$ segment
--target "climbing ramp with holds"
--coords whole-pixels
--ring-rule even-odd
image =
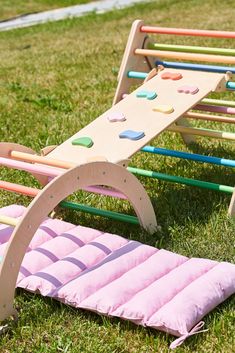
[[[171,344],[171,348],[175,348],[191,335],[199,332],[204,323],[200,320],[217,305],[222,302],[235,292],[235,265],[228,263],[196,258],[189,258],[163,249],[159,249],[134,241],[130,241],[118,235],[103,232],[90,228],[75,225],[60,220],[47,218],[39,227],[32,239],[21,264],[17,279],[17,287],[46,296],[51,297],[72,306],[96,312],[129,320],[136,324],[153,328],[170,333],[179,338]],[[26,210],[23,206],[13,205],[0,209],[0,214],[14,218],[17,222],[24,214]],[[0,256],[2,256],[12,233],[12,227],[0,225]]]
[[[88,125],[48,154],[48,158],[65,160],[77,164],[85,162],[96,155],[105,157],[107,161],[114,163],[128,159],[137,152],[150,141],[164,131],[181,117],[185,113],[199,102],[211,92],[226,90],[226,78],[224,74],[216,73],[196,73],[193,71],[186,71],[176,80],[166,80],[161,77],[163,70],[160,75],[157,75],[130,94]],[[177,91],[184,85],[193,85],[199,88],[196,94],[187,94],[186,98],[182,99],[182,94]],[[90,148],[84,148],[84,146],[74,146],[75,141],[82,141],[88,138],[92,140],[93,144]],[[110,123],[110,116],[118,117],[118,115],[126,118],[116,122]],[[171,69],[172,77],[178,76],[178,70]],[[126,138],[122,138],[125,134]]]

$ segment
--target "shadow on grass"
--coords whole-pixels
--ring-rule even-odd
[[[231,148],[233,143],[231,140],[230,143],[228,141],[229,147],[229,149],[226,143],[226,145],[222,143],[217,146],[216,146],[212,144],[209,146],[204,146],[203,144],[197,143],[193,143],[189,144],[189,149],[194,153],[205,155],[209,155],[214,156],[220,158],[235,159],[235,149],[233,148],[234,149]],[[219,157],[222,156],[224,157]]]
[[[28,329],[32,328],[40,333],[42,327],[47,331],[47,326],[54,315],[60,322],[60,327],[64,327],[63,335],[70,330],[70,326],[76,322],[85,329],[85,325],[91,325],[94,330],[94,335],[96,330],[108,330],[111,328],[120,335],[126,337],[130,335],[134,335],[139,339],[144,339],[145,342],[149,341],[153,347],[160,342],[167,348],[163,352],[168,352],[168,347],[176,338],[169,334],[150,328],[146,328],[136,325],[132,322],[113,317],[109,317],[81,309],[77,309],[66,305],[60,302],[50,298],[41,297],[40,295],[26,292],[22,289],[17,289],[16,301],[21,310],[18,322],[11,322],[10,329],[6,334],[8,339],[14,339],[14,333],[21,337],[21,328],[24,327]],[[235,300],[234,296],[221,304],[205,317],[205,328],[209,328],[209,337],[217,336],[218,329],[220,340],[223,340],[220,334],[224,324],[224,320],[231,320],[229,313],[234,306]],[[203,333],[189,338],[184,343],[182,348],[178,348],[177,352],[197,352],[198,347],[202,347],[204,341],[207,340],[207,333]]]
[[[146,178],[139,178],[148,192],[155,210],[158,224],[161,226],[161,230],[152,235],[150,235],[142,229],[137,226],[108,219],[67,210],[62,212],[64,220],[72,223],[90,227],[104,231],[120,235],[130,239],[143,242],[153,246],[170,248],[171,240],[171,235],[172,227],[178,228],[186,226],[189,222],[196,227],[200,224],[200,226],[206,225],[215,213],[220,213],[220,217],[227,218],[227,212],[231,198],[231,194],[224,193],[211,190],[188,186],[156,180],[146,181]],[[214,166],[208,170],[206,167],[196,170],[195,179],[208,181],[222,184],[235,185],[234,172],[231,168]],[[182,171],[184,168],[185,161],[181,160],[177,160],[173,166],[172,169]],[[128,212],[133,214],[133,210],[130,206],[129,209],[124,208],[118,211],[126,213]],[[160,172],[165,172],[165,170],[156,170]],[[192,177],[192,175],[187,175],[187,177]]]

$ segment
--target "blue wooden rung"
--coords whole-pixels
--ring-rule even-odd
[[[212,164],[229,167],[235,167],[235,160],[226,159],[217,157],[200,155],[201,154],[196,154],[178,151],[160,148],[158,148],[150,146],[146,146],[142,148],[142,151],[145,152],[162,155],[173,157],[201,162]]]
[[[166,68],[185,69],[189,70],[202,71],[218,73],[225,73],[228,71],[235,73],[235,68],[233,67],[227,66],[207,65],[203,64],[185,63],[174,62],[162,61],[156,61],[155,64],[158,65],[162,65]]]

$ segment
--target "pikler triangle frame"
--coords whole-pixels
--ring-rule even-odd
[[[195,77],[203,73],[208,74],[207,79],[210,80],[210,73],[218,73],[225,74],[226,85],[213,90],[219,92],[235,90],[235,83],[231,81],[235,70],[235,49],[205,47],[169,44],[156,42],[156,35],[166,36],[167,40],[172,36],[184,36],[188,37],[195,36],[205,38],[235,38],[234,32],[206,30],[196,30],[176,28],[167,28],[148,26],[140,19],[133,22],[119,71],[118,76],[118,84],[113,103],[116,104],[127,97],[133,88],[158,75],[164,75],[164,72],[172,73],[179,72],[184,78],[188,71],[195,72]],[[235,138],[235,133],[224,131],[192,126],[190,121],[197,121],[225,123],[232,128],[235,123],[235,102],[221,99],[212,99],[205,96],[201,101],[194,105],[172,124],[166,130],[179,134],[187,145],[196,141],[197,136],[226,140],[234,144]],[[211,189],[232,194],[228,211],[229,215],[235,215],[235,192],[234,185],[228,189],[222,185],[209,182],[164,174],[153,171],[133,170],[137,174],[162,180]],[[234,168],[234,160],[225,161],[223,157],[214,157],[149,146],[145,146],[142,151],[148,153],[173,157]],[[175,84],[179,88],[185,88],[182,80],[169,82],[168,88],[171,94]],[[200,90],[193,78],[187,81],[186,87]],[[190,91],[182,95],[181,101],[189,99]],[[166,103],[171,102],[166,95]],[[174,59],[177,61],[170,61],[166,59]]]
[[[13,232],[7,243],[0,266],[0,321],[14,314],[14,294],[21,263],[37,229],[50,212],[59,204],[63,207],[76,209],[140,225],[153,234],[157,230],[157,225],[154,209],[146,192],[134,174],[207,188],[232,194],[229,209],[229,215],[235,215],[235,187],[163,174],[138,168],[128,167],[129,160],[138,151],[167,155],[174,157],[221,165],[233,168],[235,164],[233,160],[168,150],[147,146],[147,143],[167,129],[181,133],[186,143],[193,141],[195,135],[200,135],[233,140],[235,134],[198,129],[189,126],[184,118],[197,118],[234,123],[234,118],[215,116],[211,114],[191,113],[191,109],[207,110],[211,112],[231,114],[235,112],[225,101],[211,103],[206,97],[212,92],[222,92],[235,89],[230,70],[214,69],[200,66],[192,67],[171,67],[169,63],[159,67],[161,56],[192,60],[231,63],[235,62],[234,51],[221,55],[223,48],[215,53],[214,48],[192,49],[191,56],[188,48],[177,48],[177,53],[172,52],[174,48],[168,46],[167,51],[153,45],[146,33],[161,33],[226,37],[235,38],[235,33],[231,32],[164,29],[144,26],[143,21],[137,21],[133,24],[118,77],[119,82],[113,106],[90,124],[60,145],[46,147],[39,156],[30,148],[16,144],[4,142],[0,143],[0,164],[6,167],[28,171],[43,185],[41,190],[0,180],[0,189],[21,193],[35,198],[19,221],[4,214],[0,215],[0,223],[15,227]],[[128,199],[133,206],[137,217],[100,210],[66,201],[65,198],[78,189],[82,189],[106,195]],[[224,285],[228,288],[225,296],[220,298],[211,306],[209,310],[235,292],[234,268],[231,264],[231,280]],[[191,335],[190,331],[196,323],[195,319],[185,332],[170,330],[173,334],[187,337]],[[146,80],[135,91],[128,93],[132,83],[140,79]],[[162,327],[152,322],[152,326],[169,332],[169,327]],[[224,276],[222,271],[216,281],[221,281]],[[105,130],[107,139],[102,138]],[[195,54],[195,50],[204,52]],[[207,314],[206,308],[202,313]],[[154,57],[158,59],[156,64]]]

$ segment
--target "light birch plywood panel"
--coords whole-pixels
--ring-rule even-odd
[[[217,90],[225,90],[225,74],[200,72],[181,70],[183,78],[175,81],[170,79],[163,80],[160,75],[165,72],[177,73],[179,70],[170,69],[170,70],[165,69],[149,81],[144,84],[95,120],[66,141],[60,145],[47,155],[50,158],[54,158],[79,164],[84,163],[89,159],[98,156],[103,156],[109,161],[115,163],[121,160],[128,159],[145,145],[175,122],[190,109],[199,102],[212,91]],[[129,130],[142,131],[146,134],[143,138],[136,141],[119,138],[119,134],[125,130]],[[72,141],[80,137],[90,137],[94,143],[92,147],[88,148],[72,145]],[[141,90],[154,91],[157,93],[157,98],[152,100],[144,98],[137,98],[136,93]],[[126,120],[122,122],[109,122],[108,117],[111,112],[120,112],[125,115]],[[199,91],[195,94],[189,94],[176,92],[178,88],[185,85],[198,87]],[[159,112],[152,110],[158,105],[165,105],[174,107],[174,112],[169,114]]]

